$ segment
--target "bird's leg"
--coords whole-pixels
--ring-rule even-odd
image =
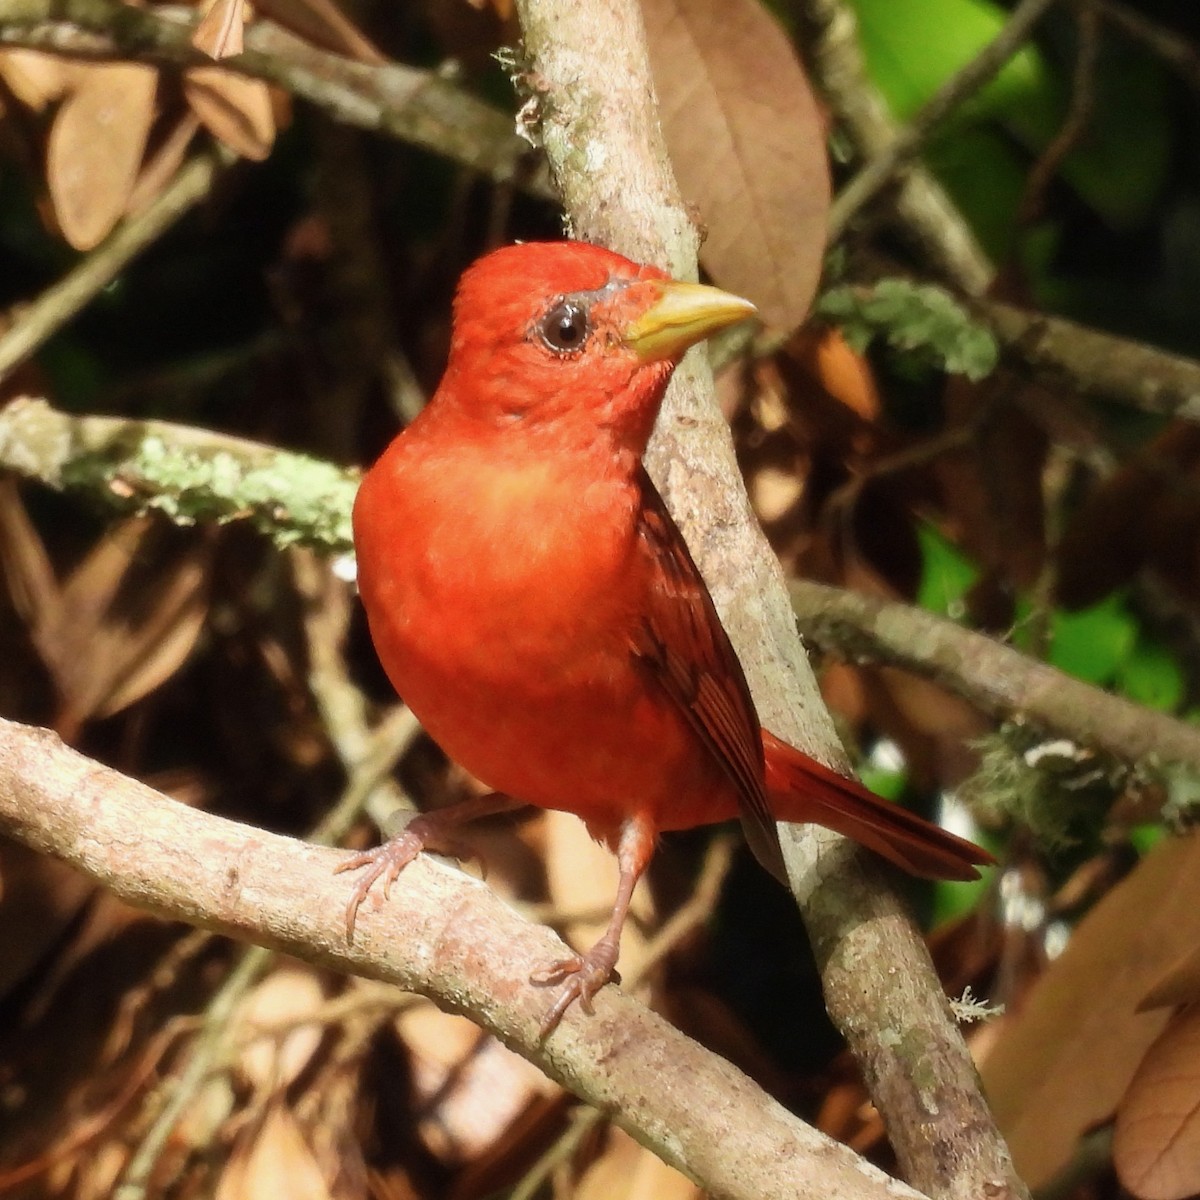
[[[554,1030],[571,1004],[578,998],[586,1014],[592,1014],[592,997],[616,975],[615,968],[619,954],[621,933],[628,914],[635,886],[652,857],[657,833],[652,823],[641,815],[630,818],[622,825],[617,848],[619,879],[617,894],[607,928],[603,936],[586,952],[557,962],[531,976],[531,982],[538,986],[563,985],[541,1026],[540,1035],[544,1038]]]
[[[338,865],[334,873],[367,868],[366,872],[357,882],[348,901],[345,915],[347,940],[352,941],[358,910],[371,889],[379,879],[383,878],[383,898],[388,900],[391,885],[403,869],[424,849],[441,849],[454,852],[456,830],[470,821],[523,806],[521,802],[501,793],[489,793],[483,796],[463,800],[445,808],[414,816],[402,830],[378,846],[354,855]]]

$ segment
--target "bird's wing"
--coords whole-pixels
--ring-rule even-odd
[[[777,877],[784,879],[781,852],[765,789],[764,762],[761,728],[742,668],[718,615],[708,590],[682,536],[650,478],[643,470],[639,481],[642,498],[638,531],[638,547],[649,559],[655,585],[633,647],[635,657],[679,709],[701,741],[715,757],[738,792],[742,824],[751,847],[759,861]]]

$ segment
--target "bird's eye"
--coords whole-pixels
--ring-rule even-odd
[[[560,354],[570,353],[579,350],[591,332],[586,309],[576,301],[563,301],[554,306],[541,320],[539,330],[542,339],[549,349]]]

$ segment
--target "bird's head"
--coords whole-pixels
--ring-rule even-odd
[[[500,249],[479,260],[464,274],[456,294],[450,357],[437,402],[454,406],[461,414],[497,426],[530,431],[547,428],[594,439],[604,433],[620,448],[643,450],[671,373],[689,346],[756,311],[751,303],[715,288],[677,282],[655,267],[640,265],[603,248],[578,242],[520,244]]]

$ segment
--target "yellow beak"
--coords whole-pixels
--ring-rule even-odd
[[[678,359],[691,346],[723,328],[756,314],[756,308],[751,302],[713,287],[670,280],[654,284],[660,293],[650,307],[634,320],[624,332],[623,341],[645,362]]]

